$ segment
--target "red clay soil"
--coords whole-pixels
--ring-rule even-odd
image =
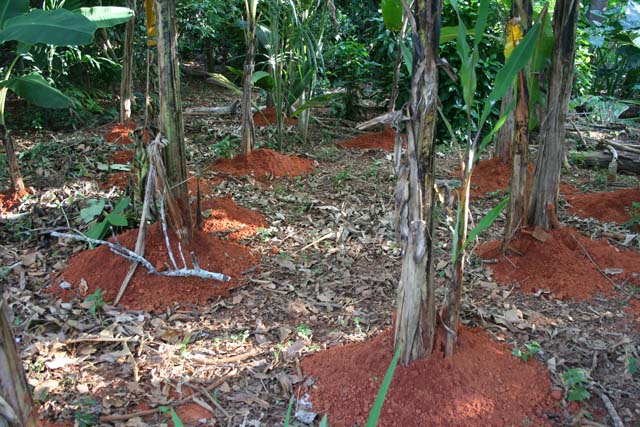
[[[30,192],[26,190],[15,192],[12,190],[5,190],[0,192],[0,215],[5,215],[9,214],[18,206],[19,206],[22,200],[26,195],[30,194]]]
[[[474,166],[471,182],[471,189],[470,194],[472,198],[484,197],[487,193],[508,190],[511,176],[511,163],[504,164],[501,159],[496,157],[491,159],[481,160]],[[461,173],[460,168],[453,171],[453,176],[460,177]],[[534,170],[534,166],[531,162],[528,167],[530,177]]]
[[[112,188],[112,187],[123,188],[127,186],[130,180],[130,173],[125,171],[115,171],[117,172],[112,172],[107,176],[106,180],[99,183],[99,188],[102,190],[108,190]]]
[[[258,262],[258,257],[252,254],[250,249],[236,243],[211,237],[207,233],[196,231],[189,249],[184,248],[185,256],[189,260],[189,251],[194,251],[201,268],[211,271],[225,273],[233,278],[227,283],[193,277],[167,277],[148,274],[144,268],[139,266],[121,302],[124,308],[149,310],[162,309],[176,302],[187,304],[203,305],[219,296],[227,297],[231,288],[238,286],[242,273]],[[91,294],[98,288],[102,289],[104,300],[110,302],[114,300],[130,265],[129,261],[112,253],[107,246],[100,247],[76,254],[70,259],[66,268],[49,290],[63,299],[68,299],[78,292],[81,279],[85,279],[88,286],[87,294]],[[155,223],[147,229],[145,257],[159,269],[169,261],[162,231],[159,223]],[[133,228],[118,236],[119,243],[133,250],[137,236],[138,230]],[[177,263],[181,264],[177,248],[177,239],[173,235],[171,239]],[[72,284],[72,290],[62,290],[58,284],[63,280]]]
[[[236,176],[242,176],[251,175],[260,180],[266,180],[270,177],[290,177],[302,175],[313,170],[313,161],[292,155],[284,155],[269,149],[259,149],[253,151],[247,155],[239,155],[231,159],[223,159],[214,163],[212,170],[216,172],[220,172]]]
[[[397,367],[383,407],[379,425],[387,427],[487,427],[522,426],[527,418],[532,426],[546,425],[541,411],[552,408],[553,402],[550,396],[551,383],[545,368],[535,360],[525,363],[513,356],[509,347],[495,342],[481,329],[460,328],[460,347],[455,355],[446,359],[439,352],[426,360],[415,362],[407,367]],[[303,373],[318,379],[309,392],[314,412],[327,413],[330,426],[347,427],[364,425],[393,354],[393,337],[391,329],[365,342],[338,347],[316,353],[302,360]]]
[[[110,163],[119,164],[126,164],[132,162],[134,157],[134,150],[120,150],[110,155],[108,159]]]
[[[631,210],[632,202],[640,203],[640,189],[624,189],[619,191],[578,194],[568,196],[566,199],[572,207],[568,211],[580,217],[593,218],[603,222],[615,222],[621,224],[631,220]]]
[[[613,285],[604,278],[585,254],[585,250],[601,270],[610,269],[623,269],[623,273],[609,276],[613,281],[619,283],[625,281],[632,285],[640,285],[640,253],[622,250],[611,245],[605,240],[591,240],[570,228],[549,231],[551,236],[544,244],[527,234],[522,234],[510,244],[510,248],[516,249],[517,253],[511,252],[508,256],[508,261],[500,252],[501,241],[493,241],[478,247],[477,254],[483,259],[496,259],[498,263],[491,265],[496,281],[504,285],[517,284],[523,292],[534,293],[541,289],[550,290],[558,299],[590,300],[596,293],[611,297],[615,292]],[[585,249],[581,248],[576,239]]]
[[[131,122],[129,123],[121,124],[117,124],[107,133],[103,136],[106,142],[126,145],[133,143],[129,137],[129,134],[133,132],[136,128],[136,124]]]
[[[381,149],[390,152],[394,151],[395,143],[395,130],[387,126],[383,131],[364,134],[352,139],[341,141],[335,144],[339,147],[346,149]]]
[[[210,200],[204,200],[201,205],[201,209],[204,215],[202,227],[202,231],[209,234],[215,233],[217,235],[223,234],[230,239],[235,241],[255,235],[259,227],[268,227],[267,221],[261,213],[244,208],[238,206],[231,198],[224,197]]]
[[[277,120],[276,116],[276,112],[274,107],[268,107],[258,112],[254,113],[253,118],[255,126],[267,126],[276,124]],[[283,123],[288,126],[291,125],[297,125],[299,119],[295,118],[286,118],[285,116]]]

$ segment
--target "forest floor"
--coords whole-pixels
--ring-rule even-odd
[[[296,395],[293,411],[304,419],[304,392],[309,392],[314,412],[328,413],[331,426],[363,425],[393,353],[390,336],[401,258],[394,231],[394,179],[391,136],[387,130],[371,135],[354,130],[354,123],[320,115],[306,144],[296,144],[293,127],[287,130],[287,159],[267,151],[253,160],[231,160],[212,166],[219,154],[232,154],[227,135],[239,135],[239,116],[184,116],[191,172],[200,179],[204,223],[195,248],[203,266],[232,275],[231,283],[154,279],[139,270],[120,307],[109,305],[129,265],[102,248],[88,252],[84,243],[50,237],[51,230],[81,227],[80,211],[90,198],[117,202],[129,178],[119,165],[133,157],[115,124],[60,135],[44,132],[16,137],[27,181],[34,193],[14,202],[0,197],[0,250],[2,289],[7,293],[22,356],[43,423],[48,426],[95,425],[155,426],[172,425],[170,407],[187,426],[274,426],[283,424],[291,394]],[[465,274],[460,355],[448,362],[437,355],[418,367],[398,369],[382,414],[381,426],[455,426],[612,425],[610,404],[626,426],[640,426],[640,239],[631,219],[631,201],[640,201],[637,177],[620,176],[615,184],[607,183],[606,173],[574,167],[564,171],[559,219],[566,228],[546,235],[521,235],[507,258],[495,249],[504,227],[503,215],[478,239]],[[472,218],[476,223],[504,197],[509,173],[493,160],[481,162],[473,189]],[[436,280],[438,298],[443,298],[450,276],[451,235],[444,210],[436,232]],[[196,80],[187,79],[183,96],[185,107],[232,104],[234,95]],[[438,153],[438,179],[456,178],[457,153],[448,148]],[[511,354],[512,348],[523,351],[535,341],[541,350],[527,363]],[[150,258],[161,264],[162,238],[151,231]],[[570,386],[562,375],[574,367],[588,373],[581,384]],[[582,384],[591,396],[580,403],[567,400]],[[233,175],[237,168],[253,167],[265,172],[250,176]],[[262,144],[274,135],[269,127],[260,127],[257,135]],[[118,237],[121,244],[135,241],[135,231]],[[304,425],[300,419],[292,419],[291,425]],[[638,139],[637,127],[629,136]],[[195,177],[188,184],[195,191]]]

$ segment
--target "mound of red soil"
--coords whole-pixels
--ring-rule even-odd
[[[276,124],[277,121],[275,107],[268,107],[258,112],[254,113],[253,118],[255,126],[267,126]],[[299,119],[295,118],[286,118],[286,116],[282,122],[286,125],[297,125]]]
[[[118,171],[116,172],[111,172],[107,177],[105,181],[99,183],[99,188],[102,190],[108,190],[112,188],[112,187],[123,188],[127,186],[130,180],[130,173],[125,171]]]
[[[127,145],[132,143],[132,141],[129,137],[129,134],[133,132],[136,128],[135,123],[129,122],[131,123],[120,124],[116,124],[109,132],[104,135],[105,142]]]
[[[0,192],[0,215],[6,215],[10,213],[18,206],[19,206],[22,200],[26,195],[30,194],[30,192],[26,190],[16,192],[12,190],[5,190]]]
[[[640,203],[640,189],[625,189],[611,192],[605,192],[578,194],[567,196],[566,199],[572,207],[568,211],[580,217],[593,218],[603,222],[608,222],[625,223],[631,219],[631,207],[633,202]]]
[[[352,139],[341,141],[335,144],[339,147],[346,149],[381,149],[390,152],[394,151],[395,143],[395,132],[392,128],[388,127],[383,130],[384,131],[364,134]]]
[[[239,155],[231,159],[223,159],[215,162],[212,168],[216,172],[220,172],[236,176],[242,176],[251,175],[260,180],[264,180],[270,177],[287,177],[298,176],[313,171],[313,161],[292,155],[284,155],[269,149],[259,149],[253,151],[247,155]]]
[[[501,159],[496,157],[491,159],[481,160],[476,164],[473,170],[471,181],[471,189],[470,194],[472,198],[484,197],[487,193],[507,190],[509,187],[512,167],[510,163],[503,163]],[[528,167],[529,176],[533,176],[534,166],[531,162]],[[459,168],[453,171],[453,176],[461,177],[461,172]]]
[[[632,284],[640,284],[640,254],[632,251],[620,250],[604,240],[592,240],[569,228],[550,231],[550,238],[544,243],[526,234],[522,234],[509,245],[519,254],[511,252],[506,260],[500,250],[501,242],[495,241],[484,244],[478,248],[477,253],[482,259],[498,259],[497,264],[491,264],[496,281],[503,285],[516,284],[525,292],[534,293],[541,289],[551,290],[556,297],[561,299],[590,300],[595,294],[612,295],[615,291],[613,285],[601,274],[585,254],[585,250],[600,269],[623,269],[622,273],[609,276],[616,282],[626,281]]]
[[[521,426],[527,418],[535,426],[545,425],[541,412],[552,405],[550,394],[551,383],[544,367],[536,361],[525,363],[511,355],[511,349],[495,342],[482,330],[461,328],[458,353],[449,358],[444,358],[441,353],[405,367],[397,367],[383,407],[379,425],[387,427],[454,427]],[[303,373],[317,379],[316,386],[309,391],[314,412],[328,413],[329,425],[337,427],[363,426],[393,355],[393,337],[390,329],[365,342],[343,346],[316,353],[302,360]]]
[[[116,152],[109,156],[108,160],[112,163],[119,164],[124,164],[132,162],[134,157],[134,150],[121,150]]]
[[[223,197],[211,200],[204,200],[201,205],[204,218],[203,217],[202,231],[209,234],[224,235],[233,240],[238,240],[255,235],[259,228],[268,226],[267,222],[261,213],[240,207],[230,198]]]
[[[250,249],[236,243],[211,237],[202,231],[195,231],[190,247],[184,249],[185,256],[189,261],[189,251],[194,252],[201,267],[206,270],[223,273],[232,277],[231,281],[227,283],[193,277],[167,277],[148,274],[147,270],[140,266],[133,277],[121,302],[123,306],[129,309],[142,309],[147,310],[162,309],[176,302],[187,304],[203,305],[219,296],[228,296],[230,289],[237,286],[243,272],[258,262],[258,258],[251,253]],[[82,279],[86,280],[88,287],[88,294],[93,293],[98,288],[102,289],[105,301],[113,302],[131,263],[123,258],[112,253],[107,246],[100,247],[75,254],[69,261],[67,267],[49,290],[64,299],[71,298],[78,290]],[[163,234],[159,222],[148,227],[145,245],[145,257],[158,268],[169,262]],[[118,236],[118,242],[133,251],[139,230],[133,228]],[[170,236],[177,264],[181,265],[176,236]],[[64,280],[72,285],[72,290],[63,290],[58,285]]]

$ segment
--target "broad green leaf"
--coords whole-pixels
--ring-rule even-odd
[[[458,26],[448,26],[440,28],[440,38],[439,43],[441,44],[449,42],[456,40],[458,32]],[[468,36],[474,37],[476,33],[467,29],[466,34]]]
[[[112,213],[120,214],[121,213],[130,205],[131,201],[132,200],[128,197],[124,197],[118,202],[112,211]]]
[[[400,31],[402,27],[403,9],[402,2],[399,0],[382,0],[381,5],[382,15],[385,26],[389,31]]]
[[[95,24],[82,15],[62,9],[50,10],[41,10],[35,9],[26,14],[13,17],[6,22],[4,28],[0,33],[0,43],[13,40],[29,44],[36,44],[40,43],[59,46],[88,44],[92,42],[93,34],[97,28]]]
[[[316,108],[325,106],[327,102],[342,95],[338,93],[331,93],[329,94],[324,94],[313,97],[308,100],[298,107],[292,115],[292,117],[297,117],[304,111],[311,108]]]
[[[128,221],[126,217],[120,214],[112,212],[113,213],[108,214],[105,219],[110,224],[114,226],[124,227],[128,226]]]
[[[242,89],[233,83],[233,82],[223,75],[218,73],[209,73],[210,79],[215,82],[228,89],[238,94],[242,94]]]
[[[7,87],[21,97],[26,99],[36,105],[46,108],[65,108],[71,105],[71,100],[65,95],[57,89],[53,88],[40,74],[34,73],[28,75],[14,78],[0,82],[0,87]]]
[[[255,84],[261,80],[265,78],[269,78],[270,76],[270,74],[264,71],[255,71],[253,74],[252,79],[252,83]]]
[[[403,61],[407,69],[407,71],[408,75],[412,75],[413,54],[412,51],[406,43],[403,42],[399,44],[402,52]]]
[[[106,234],[108,229],[108,222],[104,220],[97,222],[91,226],[85,234],[85,236],[92,239],[99,240],[103,238]]]
[[[106,202],[104,200],[88,199],[88,206],[80,210],[80,215],[83,221],[87,223],[91,222],[93,219],[101,214],[105,207]]]
[[[366,427],[376,427],[381,413],[382,407],[391,383],[401,352],[401,348],[399,346],[395,352],[394,356],[386,373],[373,406],[370,412],[366,423]]]
[[[134,12],[130,9],[125,7],[109,6],[98,6],[94,7],[85,7],[79,8],[76,12],[84,16],[99,28],[106,28],[118,25],[126,22],[133,18]]]
[[[570,401],[582,401],[590,398],[590,394],[591,393],[582,386],[577,386],[569,390],[567,396],[567,400]]]
[[[462,250],[466,248],[469,243],[474,241],[478,235],[484,231],[492,225],[500,214],[504,209],[509,200],[509,197],[506,197],[485,216],[481,220],[475,228],[469,232],[469,234],[466,240],[463,245]]]
[[[0,29],[2,29],[6,20],[25,13],[29,10],[29,4],[27,0],[2,0],[0,3]]]

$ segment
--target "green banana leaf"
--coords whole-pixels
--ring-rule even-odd
[[[133,18],[134,12],[130,9],[125,7],[107,6],[97,6],[95,7],[82,7],[74,11],[84,16],[95,24],[99,28],[106,28],[115,26],[126,22]]]
[[[382,0],[381,5],[380,3],[381,8],[383,21],[386,28],[390,31],[400,31],[402,27],[403,9],[401,0]]]
[[[40,43],[59,46],[72,45],[82,45],[91,43],[94,33],[97,28],[96,24],[80,14],[61,9],[55,10],[33,10],[26,14],[13,17],[5,22],[4,28],[0,33],[0,43],[13,40],[28,44],[36,44]]]
[[[0,82],[0,87],[5,87],[14,92],[19,96],[26,99],[36,105],[46,108],[65,108],[71,106],[71,100],[61,92],[53,87],[38,73],[32,73],[27,75],[13,78]]]
[[[0,3],[0,29],[2,29],[6,20],[25,13],[29,10],[29,5],[27,0],[3,0]]]

